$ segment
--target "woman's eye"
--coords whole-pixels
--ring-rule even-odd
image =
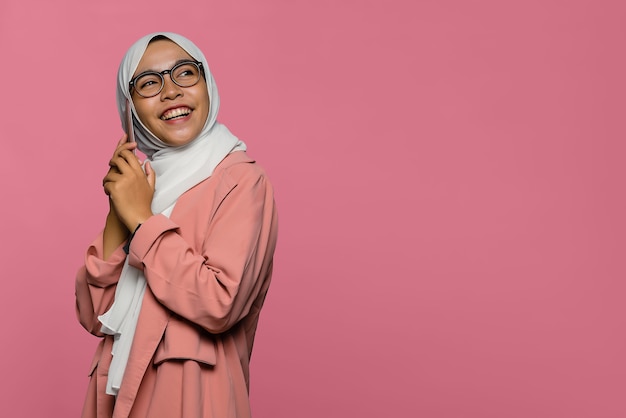
[[[137,85],[139,89],[142,89],[151,88],[160,84],[160,80],[153,76],[146,76],[148,77],[143,77],[139,79]]]
[[[185,64],[178,68],[175,72],[175,77],[178,78],[191,78],[196,77],[197,73],[197,72],[194,66],[190,64]]]

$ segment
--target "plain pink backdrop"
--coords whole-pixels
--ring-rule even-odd
[[[78,417],[87,383],[87,368],[97,341],[81,329],[74,317],[74,275],[86,246],[102,226],[108,205],[100,187],[113,146],[122,134],[114,103],[116,68],[124,52],[136,38],[156,30],[178,31],[192,39],[205,51],[221,93],[220,120],[248,144],[250,153],[267,169],[275,185],[282,220],[274,280],[261,321],[252,362],[251,397],[256,418],[381,417],[475,418],[622,418],[626,416],[625,197],[626,7],[622,1],[374,0],[163,1],[3,0],[0,5],[1,181],[0,402],[3,418]]]

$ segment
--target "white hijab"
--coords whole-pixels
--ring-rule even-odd
[[[134,131],[139,150],[147,156],[156,174],[156,186],[152,204],[152,213],[161,214],[169,217],[178,198],[189,189],[211,176],[214,169],[229,153],[246,149],[245,144],[233,135],[225,126],[218,123],[219,97],[216,86],[203,53],[189,39],[174,33],[160,32],[145,36],[132,45],[124,57],[118,70],[117,99],[118,109],[124,130],[126,130],[125,111],[128,102],[132,107]],[[164,36],[177,44],[196,60],[202,62],[210,103],[208,118],[199,136],[186,145],[173,147],[164,143],[145,127],[138,117],[129,90],[129,83],[150,41],[157,36]],[[102,332],[114,336],[113,357],[109,372],[106,391],[109,395],[117,395],[122,381],[134,335],[146,285],[146,281],[143,272],[129,265],[127,256],[116,290],[115,300],[109,311],[98,317],[102,324]]]

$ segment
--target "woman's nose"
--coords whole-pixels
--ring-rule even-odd
[[[161,94],[161,99],[172,99],[182,95],[183,93],[182,88],[172,81],[170,73],[163,76],[163,81],[164,85]]]

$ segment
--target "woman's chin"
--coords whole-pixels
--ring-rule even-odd
[[[200,133],[192,132],[186,129],[181,129],[179,130],[173,130],[169,132],[165,131],[160,133],[162,135],[157,135],[161,141],[171,146],[180,146],[185,145],[192,141]]]
[[[161,139],[161,141],[170,146],[176,147],[185,145],[189,143],[194,139],[190,137],[168,137]]]

